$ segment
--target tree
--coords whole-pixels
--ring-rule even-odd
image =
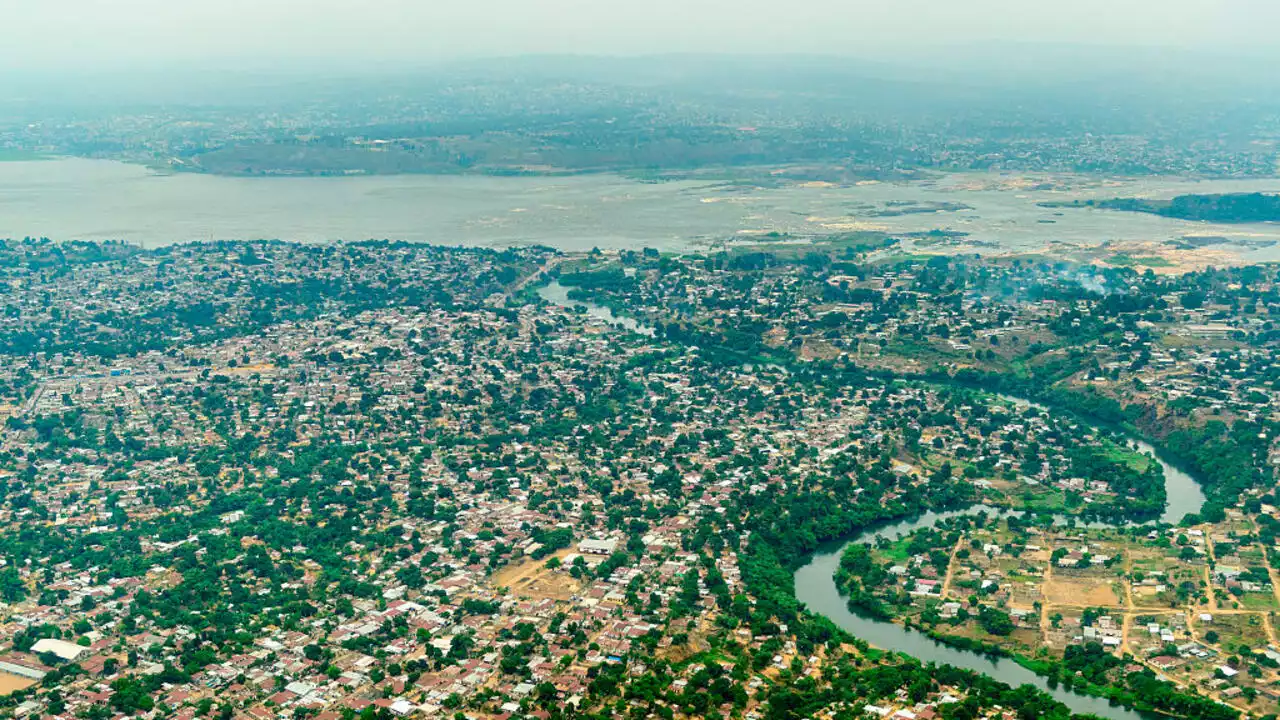
[[[978,622],[985,632],[993,635],[1004,636],[1011,634],[1016,627],[1007,613],[989,606],[982,606],[978,614]]]

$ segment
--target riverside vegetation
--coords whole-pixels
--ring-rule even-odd
[[[866,571],[881,567],[883,550],[942,569],[933,547],[988,532],[1025,551],[1042,514],[1113,520],[1154,520],[1165,504],[1159,468],[1128,446],[1121,429],[1149,438],[1203,478],[1209,502],[1180,528],[1157,527],[1174,544],[1199,529],[1245,568],[1269,569],[1274,457],[1276,269],[1264,266],[1170,276],[1060,264],[1038,258],[991,260],[877,255],[855,242],[762,246],[684,258],[648,252],[564,254],[547,249],[466,250],[404,244],[193,243],[146,251],[123,245],[21,241],[0,246],[5,363],[0,375],[4,661],[39,681],[4,698],[3,712],[96,718],[124,715],[361,717],[445,713],[466,716],[859,718],[871,709],[953,719],[1002,716],[1068,718],[1070,710],[1044,693],[870,647],[797,602],[792,573],[822,543],[919,512],[984,504],[1031,512],[1029,519],[949,527],[917,548],[868,550]],[[1166,681],[1146,654],[1105,652],[1088,645],[1055,646],[1032,659],[1076,687],[1190,718],[1273,713],[1265,652],[1224,656],[1240,690]],[[1261,602],[1240,584],[1263,578],[1242,574],[1191,589],[1221,604],[1218,646],[1266,647],[1253,626],[1231,624],[1226,605]],[[545,303],[536,288],[556,278],[576,301],[598,303],[654,329],[652,336],[609,326],[587,311]],[[1014,636],[996,600],[985,594],[965,609],[988,637]],[[995,391],[1013,391],[1073,415],[1009,405]],[[1117,564],[1135,583],[1138,549]],[[1144,539],[1108,536],[1094,542],[1139,545]]]

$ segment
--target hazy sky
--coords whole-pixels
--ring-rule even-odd
[[[56,69],[87,65],[98,69],[181,64],[219,67],[255,65],[290,59],[324,59],[337,65],[531,53],[788,52],[855,54],[907,53],[923,44],[1007,41],[1186,47],[1232,51],[1271,48],[1280,19],[1280,0],[117,0],[4,0],[0,71]]]

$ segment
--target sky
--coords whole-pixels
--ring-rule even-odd
[[[74,69],[247,68],[294,64],[363,67],[535,53],[634,54],[679,52],[804,53],[891,57],[938,45],[1060,44],[1146,47],[1268,53],[1280,20],[1280,0],[2,0],[4,40],[0,45],[0,70],[10,74]]]

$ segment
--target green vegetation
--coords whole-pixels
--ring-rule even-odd
[[[950,678],[965,684],[955,718],[998,701],[1029,716],[1066,717],[1045,695],[877,653],[798,602],[793,574],[821,544],[925,512],[967,507],[982,499],[1116,521],[1152,519],[1165,506],[1161,465],[1128,449],[1115,428],[1146,434],[1205,475],[1212,499],[1198,520],[1223,519],[1231,506],[1257,517],[1257,541],[1235,536],[1219,546],[1240,554],[1244,582],[1269,582],[1262,552],[1280,533],[1261,506],[1274,504],[1270,407],[1280,374],[1269,354],[1280,335],[1264,316],[1280,302],[1274,270],[1222,270],[1177,278],[1036,262],[932,258],[865,261],[885,240],[868,234],[795,248],[760,245],[689,258],[643,252],[560,257],[549,249],[457,250],[376,242],[304,248],[281,243],[205,243],[153,251],[30,240],[3,244],[6,332],[0,506],[9,520],[0,590],[7,601],[38,603],[60,616],[12,638],[17,651],[43,637],[178,637],[143,654],[194,678],[251,651],[263,635],[290,635],[303,649],[280,663],[307,677],[341,678],[344,652],[367,657],[367,681],[388,699],[426,673],[455,673],[488,656],[496,688],[533,685],[518,706],[563,716],[563,686],[586,684],[581,715],[607,716],[631,702],[636,716],[697,715],[756,703],[769,718],[800,718],[897,694],[928,700]],[[879,618],[905,618],[955,646],[1020,654],[1032,623],[989,576],[1034,582],[1028,536],[1051,522],[1031,515],[1019,521],[970,518],[897,540],[848,547],[835,580],[856,611]],[[1212,720],[1229,717],[1122,665],[1073,653],[1056,669],[1050,656],[1019,659],[1076,687],[1132,705]],[[656,336],[609,332],[588,315],[536,301],[521,280],[554,265],[573,302],[599,302],[652,324]],[[119,656],[105,677],[132,712],[156,695]],[[1094,566],[1084,554],[1063,571],[1092,576],[1106,592],[1129,557],[1127,547]],[[453,712],[491,713],[512,699],[501,690],[446,701]],[[613,540],[612,554],[546,562],[552,554],[588,537]],[[1166,542],[1155,554],[1184,569],[1205,569],[1195,547]],[[980,572],[950,578],[961,608],[937,603],[953,554]],[[1225,338],[1205,315],[1233,311],[1252,319]],[[495,595],[489,579],[510,570],[512,594],[546,594],[544,602]],[[584,596],[628,630],[601,634]],[[63,581],[109,589],[74,603]],[[48,690],[76,683],[63,665]],[[1092,293],[1073,277],[1123,290]],[[960,544],[965,529],[981,529],[984,541]],[[1030,398],[1046,407],[999,398],[996,391]],[[1180,578],[1167,595],[1196,594]],[[413,648],[409,661],[387,647]]]
[[[1093,208],[1154,214],[1175,219],[1233,224],[1240,223],[1280,222],[1280,195],[1259,193],[1236,193],[1211,195],[1182,195],[1166,201],[1139,199],[1086,200],[1061,203],[1041,203],[1043,207]],[[1135,258],[1130,258],[1131,264],[1143,264]]]
[[[1220,704],[1208,698],[1181,692],[1173,685],[1159,678],[1150,670],[1124,672],[1125,660],[1105,652],[1097,642],[1084,645],[1067,647],[1062,662],[1048,664],[1050,678],[1066,687],[1098,694],[1128,706],[1178,717],[1208,720],[1234,720],[1241,715],[1238,711]]]
[[[1164,267],[1171,267],[1174,263],[1165,258],[1157,256],[1132,256],[1125,253],[1117,253],[1107,258],[1107,262],[1113,265],[1128,267],[1132,266],[1157,268]]]

